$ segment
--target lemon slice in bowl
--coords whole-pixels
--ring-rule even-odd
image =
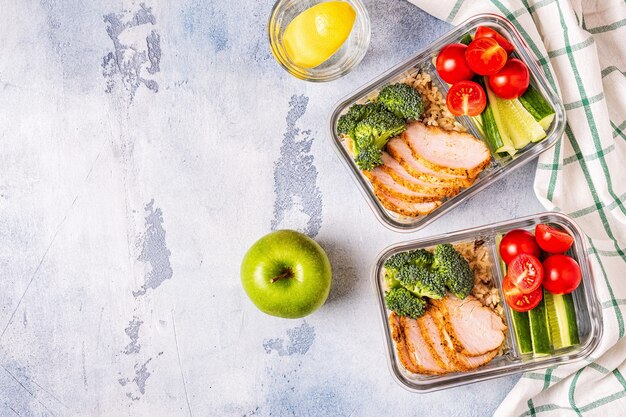
[[[305,68],[312,68],[319,65],[331,57],[343,44],[351,33],[356,16],[355,10],[349,3],[340,1],[329,1],[315,5],[296,16],[288,25],[285,30],[282,38],[286,53],[295,65]]]

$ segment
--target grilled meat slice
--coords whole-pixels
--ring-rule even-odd
[[[450,174],[463,175],[471,179],[476,177],[489,163],[491,159],[490,151],[484,143],[470,134],[444,130],[438,127],[428,126],[418,122],[414,122],[409,124],[402,136],[403,140],[408,144],[415,158],[432,169]]]
[[[374,193],[383,206],[387,209],[398,214],[410,217],[417,217],[423,215],[429,214],[441,205],[442,201],[435,201],[418,203],[405,201],[401,199],[391,196],[382,190],[374,186]]]
[[[370,171],[362,171],[364,175],[368,178],[374,187],[374,188],[379,190],[390,196],[404,201],[410,203],[412,202],[419,203],[435,201],[440,199],[437,194],[433,194],[432,192],[419,192],[410,190],[394,180],[391,176],[379,167],[378,167]]]
[[[446,369],[440,366],[432,353],[427,341],[423,336],[417,320],[405,317],[401,317],[399,322],[404,332],[406,343],[406,347],[410,356],[413,360],[419,370],[419,373],[430,374],[438,374],[445,373]]]

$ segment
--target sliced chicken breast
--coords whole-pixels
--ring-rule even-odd
[[[392,337],[396,344],[396,348],[399,360],[404,367],[409,371],[415,373],[421,373],[423,370],[416,365],[412,358],[413,354],[409,352],[405,338],[404,330],[400,323],[400,319],[394,311],[389,317],[389,322],[391,326],[392,333]]]
[[[500,316],[492,310],[482,305],[476,298],[471,295],[462,300],[450,294],[440,300],[430,300],[445,317],[445,328],[448,333],[455,348],[459,352],[469,356],[480,356],[498,349],[504,341],[506,328]]]
[[[425,314],[417,320],[421,333],[432,356],[435,360],[438,366],[449,372],[460,370],[447,355],[444,345],[445,343],[440,334],[437,324],[428,309]]]
[[[424,164],[435,170],[451,174],[464,175],[470,178],[476,177],[489,163],[491,159],[490,151],[484,143],[470,134],[444,130],[438,127],[428,126],[418,122],[409,123],[402,137],[409,146],[415,158]]]
[[[431,351],[427,342],[422,335],[421,330],[416,320],[405,317],[400,317],[400,323],[404,331],[404,334],[406,338],[406,346],[410,355],[420,371],[420,373],[431,374],[438,374],[445,373],[446,369],[440,366]]]
[[[379,167],[394,179],[394,180],[410,190],[418,192],[429,193],[443,197],[455,195],[460,191],[460,187],[453,184],[448,185],[444,183],[438,183],[422,180],[411,175],[407,171],[399,162],[386,152],[383,152],[382,160],[384,164]]]
[[[404,216],[413,217],[429,214],[441,205],[442,201],[435,201],[418,203],[414,202],[408,202],[390,195],[379,188],[374,187],[374,193],[380,202],[386,209]]]
[[[435,201],[440,199],[437,194],[433,194],[432,192],[419,192],[410,190],[397,182],[387,173],[379,167],[377,167],[369,171],[362,171],[365,176],[370,180],[375,189],[378,189],[390,196],[407,202],[414,202],[418,203]]]
[[[412,176],[423,181],[449,186],[466,187],[470,186],[474,181],[465,175],[454,174],[435,170],[426,165],[419,160],[415,158],[408,144],[401,137],[397,137],[390,140],[387,144],[386,149],[389,154]]]

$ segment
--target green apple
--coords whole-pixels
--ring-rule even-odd
[[[326,254],[319,244],[304,234],[291,230],[279,230],[266,235],[253,244],[244,257],[241,267],[241,279],[244,290],[253,303],[262,311],[270,315],[286,318],[301,318],[313,312],[323,305],[327,298],[330,290],[332,275],[330,263]]]

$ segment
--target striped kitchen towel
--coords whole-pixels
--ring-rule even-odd
[[[609,417],[626,414],[626,346],[624,318],[626,311],[626,5],[625,0],[409,0],[414,4],[442,20],[457,24],[476,14],[490,12],[504,16],[512,22],[535,55],[541,68],[554,88],[559,91],[565,105],[568,123],[563,138],[550,150],[540,156],[534,184],[536,195],[547,209],[561,211],[573,217],[589,237],[591,264],[603,310],[604,331],[598,349],[585,362],[526,373],[495,412],[500,416],[561,416],[576,415]]]

